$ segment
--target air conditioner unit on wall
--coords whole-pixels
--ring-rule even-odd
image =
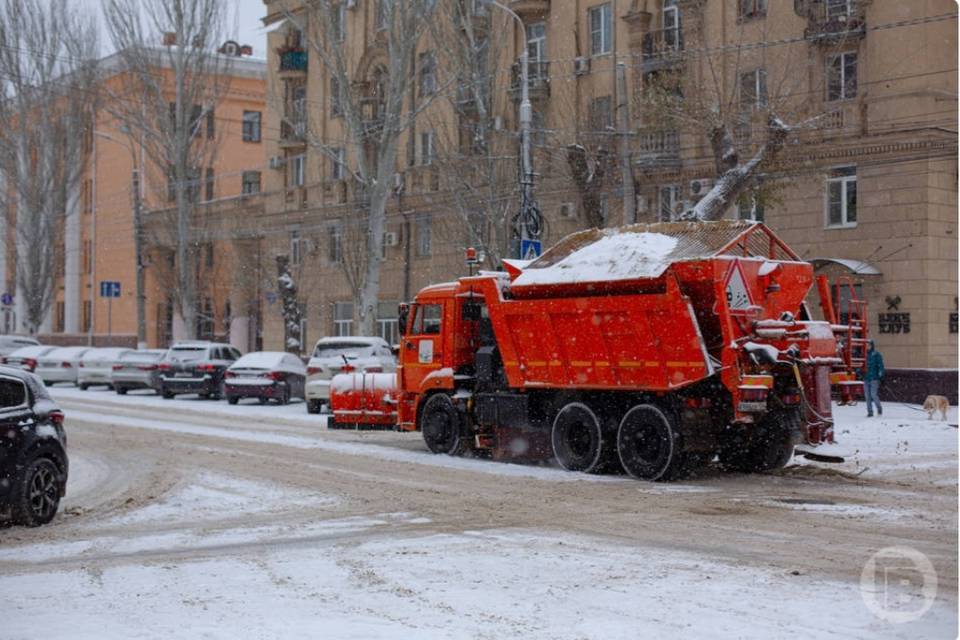
[[[273,170],[278,170],[282,168],[285,163],[285,159],[281,156],[274,156],[269,158],[268,167]]]
[[[689,192],[691,196],[697,199],[701,198],[713,187],[714,181],[709,179],[699,179],[693,180],[689,183]]]
[[[399,242],[399,235],[395,232],[384,232],[384,246],[391,247],[398,246]]]
[[[573,203],[562,203],[559,208],[559,217],[563,219],[570,219],[576,217],[576,208]]]
[[[580,76],[590,73],[591,67],[591,59],[587,57],[581,56],[574,59],[574,67],[575,75]]]

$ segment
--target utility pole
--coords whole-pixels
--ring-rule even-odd
[[[622,184],[623,200],[623,224],[632,224],[637,222],[636,199],[635,187],[633,178],[632,163],[629,106],[626,85],[626,68],[624,62],[618,62],[616,68],[621,154]]]
[[[142,209],[142,203],[140,183],[140,172],[138,167],[135,163],[132,172],[133,208],[133,220],[136,269],[136,297],[137,319],[137,337],[138,349],[145,349],[147,345],[146,328],[145,266],[143,256]]]

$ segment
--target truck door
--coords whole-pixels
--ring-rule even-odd
[[[411,319],[408,323],[408,330],[403,338],[401,354],[402,374],[402,389],[414,392],[419,391],[421,382],[426,376],[442,367],[444,342],[442,333],[443,303],[420,303],[411,308]]]

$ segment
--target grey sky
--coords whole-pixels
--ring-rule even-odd
[[[251,44],[254,49],[254,56],[260,58],[266,58],[266,36],[260,20],[265,14],[265,7],[262,0],[226,0],[233,16],[229,24],[225,28],[228,38],[237,40],[241,44]],[[101,0],[71,0],[96,11],[100,14]],[[109,36],[104,29],[101,35],[105,54],[113,50],[109,40]]]

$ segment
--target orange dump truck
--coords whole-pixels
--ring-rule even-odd
[[[671,479],[716,456],[725,467],[742,471],[767,470],[785,466],[799,443],[814,445],[832,438],[830,373],[842,363],[831,323],[812,320],[804,300],[813,283],[813,269],[762,224],[726,221],[709,223],[662,223],[572,234],[530,264],[508,263],[506,273],[486,273],[424,288],[410,305],[402,305],[400,363],[396,378],[372,379],[360,374],[334,380],[331,402],[336,426],[392,425],[403,430],[420,430],[430,451],[454,455],[480,449],[495,457],[553,457],[566,469],[591,472],[620,467],[634,477],[651,480]]]

